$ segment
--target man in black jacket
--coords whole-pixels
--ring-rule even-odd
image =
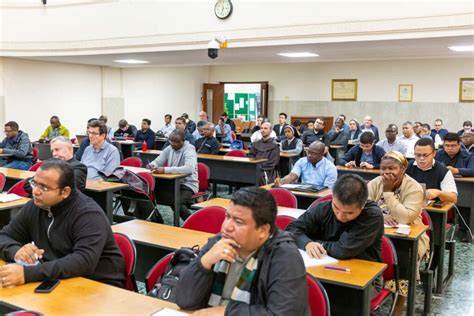
[[[196,152],[199,154],[211,154],[215,155],[219,154],[219,150],[221,145],[217,139],[214,135],[215,127],[213,123],[207,122],[202,129],[204,136],[198,139],[195,144],[196,148]]]
[[[5,260],[18,263],[0,266],[0,280],[3,287],[17,286],[25,283],[41,281],[48,279],[59,279],[77,277],[81,276],[112,285],[123,287],[125,278],[125,264],[121,253],[115,242],[108,220],[103,211],[93,200],[82,193],[75,188],[73,168],[66,162],[58,159],[52,159],[45,162],[38,170],[31,182],[33,190],[33,200],[27,203],[13,220],[0,231],[0,257]]]
[[[221,229],[221,233],[209,239],[208,243],[202,248],[197,258],[181,273],[176,292],[177,303],[182,309],[193,310],[210,307],[204,311],[214,315],[309,315],[307,300],[306,273],[302,259],[294,242],[289,234],[277,228],[275,222],[277,211],[276,203],[268,191],[254,187],[246,187],[234,193]]]
[[[284,128],[289,125],[287,124],[286,120],[287,118],[287,114],[282,112],[282,113],[279,114],[279,124],[275,124],[273,127],[273,130],[277,136],[277,139],[280,140],[281,138],[285,138]]]

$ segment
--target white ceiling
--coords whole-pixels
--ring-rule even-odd
[[[276,46],[247,47],[243,48],[232,48],[232,42],[229,43],[229,48],[219,50],[219,57],[213,60],[207,57],[207,50],[190,50],[159,52],[74,56],[28,57],[27,59],[116,67],[132,67],[208,65],[277,63],[306,62],[317,62],[363,60],[399,59],[436,58],[474,58],[474,52],[454,52],[448,49],[449,46],[460,45],[474,45],[474,35],[472,36],[444,37],[419,39],[354,42]],[[283,52],[300,52],[305,51],[317,53],[321,57],[303,58],[296,59],[278,56],[277,54]],[[137,59],[151,62],[145,65],[129,65],[114,63],[118,59]]]

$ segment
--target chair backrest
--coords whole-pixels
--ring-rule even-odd
[[[138,176],[145,180],[147,182],[149,190],[148,194],[150,198],[152,198],[154,201],[154,196],[155,180],[153,176],[150,172],[138,172],[137,175]]]
[[[325,201],[332,200],[332,195],[327,195],[318,199],[313,202],[312,203],[308,208],[309,209],[318,204]]]
[[[125,279],[126,277],[125,288],[131,291],[136,291],[137,289],[134,277],[134,273],[136,262],[136,250],[135,246],[133,242],[129,237],[124,234],[120,233],[114,233],[114,238],[117,245],[121,252],[125,262]]]
[[[199,191],[201,192],[206,191],[209,187],[210,170],[208,166],[204,163],[198,162],[197,169],[198,167],[198,171]]]
[[[39,161],[38,162],[37,161],[34,165],[27,170],[31,171],[37,171],[37,169],[45,162],[43,161]]]
[[[225,154],[225,156],[240,157],[246,157],[246,155],[245,151],[241,150],[231,150],[231,151]]]
[[[120,162],[120,165],[123,166],[138,167],[142,167],[142,162],[140,158],[136,157],[128,157]]]
[[[236,135],[234,131],[232,131],[231,135],[232,141],[235,141],[237,139]]]
[[[297,199],[293,193],[288,190],[281,188],[272,188],[270,191],[278,206],[280,206],[292,208],[297,208]]]
[[[32,151],[33,161],[36,161],[37,160],[39,155],[39,151],[38,148],[34,147],[33,146]]]
[[[330,307],[329,299],[325,290],[321,283],[307,274],[306,278],[308,290],[308,302],[310,307],[311,315],[314,316],[325,316],[329,315]]]
[[[4,174],[2,173],[0,173],[0,192],[3,191],[4,185],[5,187],[6,179],[6,178]]]
[[[388,237],[382,235],[382,259],[383,263],[387,264],[387,267],[383,274],[383,280],[391,280],[398,279],[397,272],[397,254],[394,246]]]
[[[429,238],[430,236],[433,229],[433,227],[431,219],[429,214],[427,211],[423,209],[421,214],[422,218],[422,223],[427,226],[428,226],[428,228],[426,232]]]
[[[285,230],[288,225],[293,221],[295,220],[295,218],[287,215],[278,215],[276,218],[276,226],[280,228],[281,230]]]
[[[169,263],[174,253],[170,253],[158,261],[152,268],[148,273],[145,278],[145,283],[146,291],[147,293],[152,290],[154,286],[162,275],[164,274]]]
[[[182,227],[184,228],[206,232],[214,234],[220,232],[223,221],[224,223],[226,209],[216,206],[212,206],[203,208],[197,211],[187,218]]]
[[[24,186],[26,182],[26,179],[25,179],[23,180],[22,180],[13,185],[8,191],[8,193],[13,193],[23,197],[29,197],[29,194],[24,190]]]

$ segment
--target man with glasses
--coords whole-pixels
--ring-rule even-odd
[[[353,147],[339,160],[339,164],[348,167],[358,167],[370,169],[379,168],[380,164],[382,158],[385,153],[384,149],[379,146],[374,144],[375,138],[374,134],[371,132],[363,132],[360,137],[360,144]]]
[[[407,169],[406,173],[420,183],[424,183],[426,186],[426,199],[431,200],[438,199],[444,202],[457,203],[457,189],[452,172],[444,165],[434,160],[435,154],[434,141],[430,138],[420,138],[415,145],[415,160],[410,163]]]
[[[115,242],[109,222],[104,212],[97,203],[76,189],[73,168],[66,162],[55,158],[47,161],[39,168],[31,182],[33,190],[33,197],[0,233],[0,256],[4,261],[17,263],[0,266],[0,287],[12,287],[27,283],[42,281],[48,279],[61,279],[77,277],[83,277],[123,288],[125,277],[125,264],[121,253]]]
[[[397,138],[398,132],[398,127],[394,124],[389,124],[385,131],[386,139],[378,142],[377,145],[383,148],[385,152],[393,151],[397,151],[401,153],[405,156],[407,151],[407,147],[406,146],[402,141]]]
[[[2,167],[15,169],[28,170],[32,165],[33,156],[32,153],[32,146],[28,134],[20,130],[18,124],[13,121],[8,121],[4,126],[4,132],[6,136],[0,144],[0,154],[7,154],[11,155],[4,160]]]
[[[84,151],[81,161],[88,169],[87,179],[102,179],[99,173],[99,171],[106,174],[110,174],[114,170],[120,165],[120,155],[118,149],[113,145],[107,142],[106,143],[107,129],[105,124],[97,119],[89,123],[87,132],[90,140],[90,144]]]
[[[282,179],[278,178],[275,181],[275,185],[278,186],[291,183],[298,182],[310,184],[318,186],[324,186],[332,188],[337,179],[337,170],[333,163],[328,159],[324,157],[325,147],[324,143],[315,140],[309,147],[307,153],[307,157],[301,158],[297,161],[290,173]]]
[[[309,129],[304,132],[301,139],[302,139],[304,146],[308,146],[315,141],[319,141],[324,143],[326,147],[326,151],[325,151],[327,154],[329,143],[329,139],[328,135],[324,132],[324,125],[325,125],[324,121],[320,118],[318,118],[315,122],[313,129]]]

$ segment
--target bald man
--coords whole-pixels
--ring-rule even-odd
[[[315,142],[311,143],[307,152],[307,156],[298,160],[289,174],[282,179],[278,178],[274,181],[276,186],[297,182],[319,186],[324,186],[332,188],[337,179],[337,170],[334,164],[328,159],[324,157],[325,149],[325,143],[316,140]]]
[[[211,154],[218,155],[221,143],[220,144],[216,137],[214,137],[215,126],[213,123],[207,122],[202,128],[203,133],[203,137],[198,139],[195,144],[196,152],[200,154]]]
[[[379,142],[380,138],[379,137],[379,133],[378,128],[374,125],[373,124],[373,120],[371,116],[369,115],[368,115],[364,117],[364,123],[361,127],[362,132],[364,132],[368,131],[374,134],[375,138],[375,143]]]

